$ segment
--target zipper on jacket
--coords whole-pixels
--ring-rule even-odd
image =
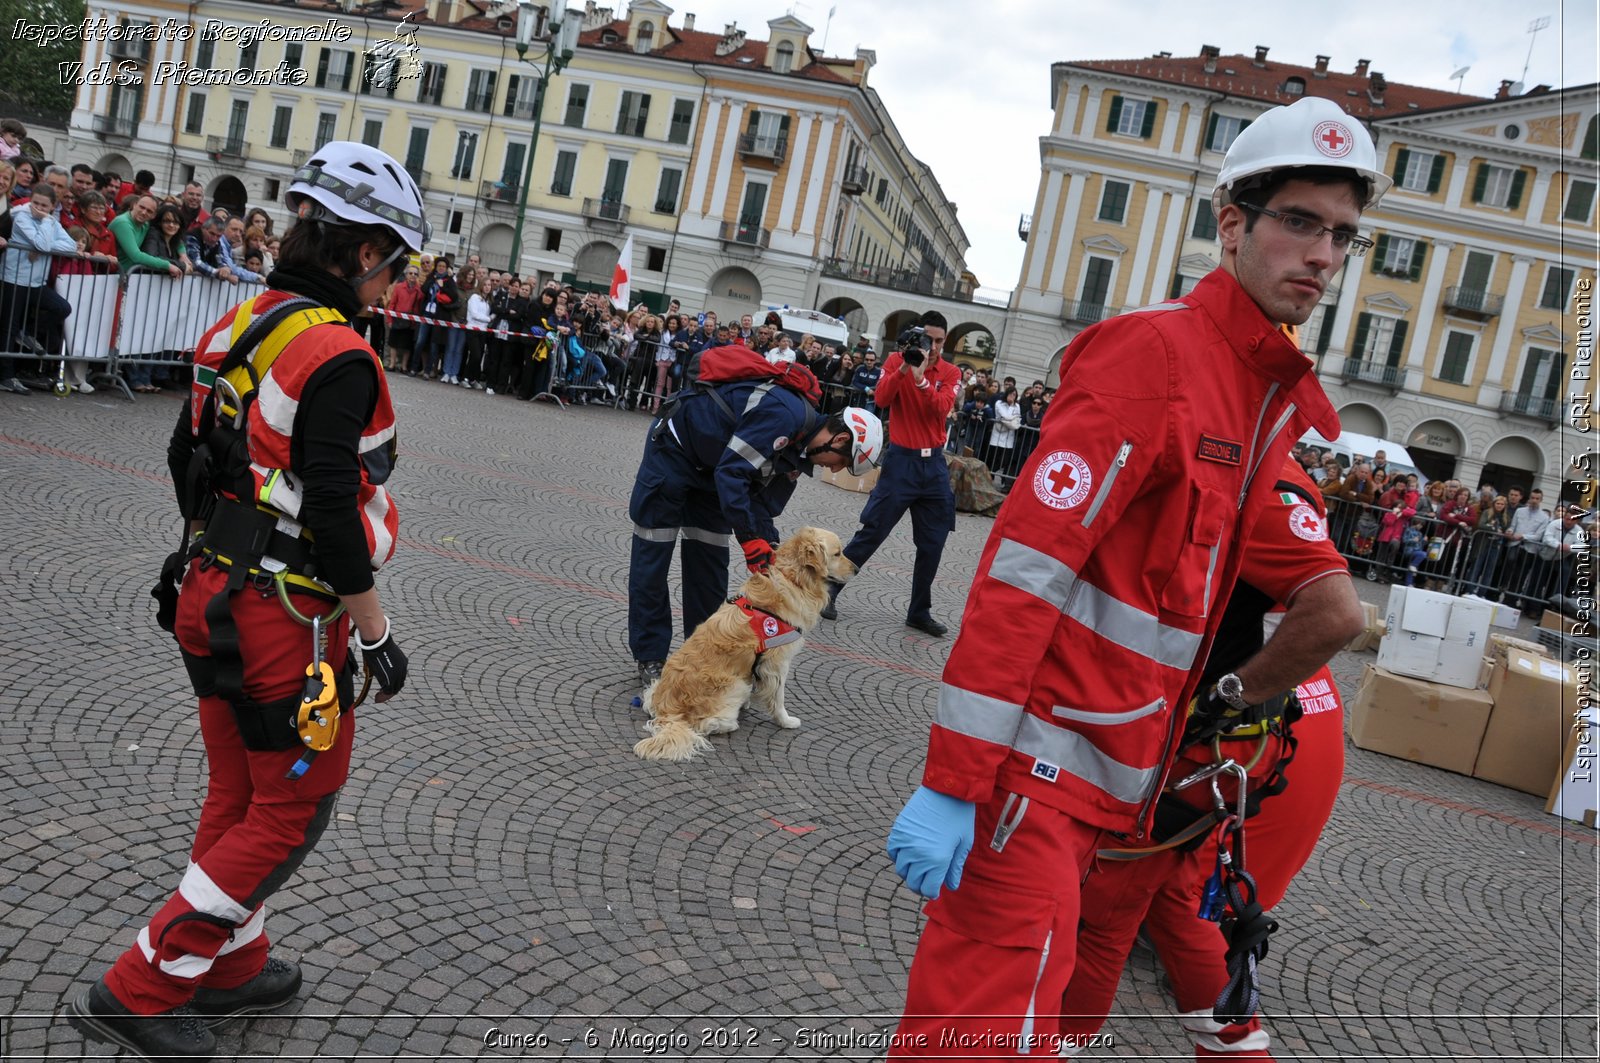
[[[1145,798],[1141,804],[1136,817],[1134,840],[1142,840],[1146,837],[1148,824],[1147,820],[1153,809],[1155,802],[1163,788],[1170,769],[1167,761],[1175,739],[1181,729],[1178,713],[1183,711],[1182,721],[1186,721],[1187,715],[1186,708],[1180,705],[1174,707],[1174,718],[1169,723],[1168,735],[1164,741],[1159,762],[1160,768],[1155,787]]]
[[[1237,508],[1242,509],[1248,489],[1248,485],[1253,476],[1258,462],[1257,455],[1260,449],[1262,426],[1270,406],[1279,388],[1278,383],[1273,382],[1269,387],[1258,411],[1256,424],[1252,434],[1250,449],[1245,465],[1246,473]]]
[[[1027,811],[1030,799],[1013,793],[1008,795],[992,837],[991,848],[997,853],[1001,853],[1012,833],[1020,826]],[[1015,806],[1016,812],[1012,817],[1012,811]]]
[[[1109,493],[1120,471],[1125,465],[1133,447],[1132,441],[1124,440],[1103,482],[1083,520],[1082,527],[1087,528],[1091,526]]]

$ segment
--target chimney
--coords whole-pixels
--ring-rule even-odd
[[[1266,65],[1266,58],[1269,50],[1268,46],[1257,45],[1255,48],[1255,56],[1253,62],[1253,66],[1264,68]]]
[[[746,38],[745,32],[738,29],[736,21],[726,24],[724,33],[715,50],[718,57],[725,56],[739,50],[744,45]]]
[[[1386,79],[1382,73],[1375,72],[1370,75],[1368,94],[1370,102],[1376,106],[1383,106],[1386,88]]]
[[[1365,58],[1357,60],[1355,72],[1355,77],[1362,78],[1367,76],[1370,60]]]
[[[1204,71],[1208,74],[1215,74],[1217,67],[1217,60],[1220,54],[1220,47],[1211,45],[1202,45],[1200,56],[1204,59]]]
[[[695,27],[696,17],[694,13],[687,13],[684,15],[683,28],[684,32],[692,32]]]
[[[1501,81],[1494,98],[1498,100],[1508,99],[1510,97],[1513,81],[1509,79],[1505,79]]]
[[[1170,51],[1162,51],[1157,54],[1157,58],[1170,58],[1172,54]]]
[[[1317,55],[1314,71],[1314,76],[1321,78],[1327,77],[1330,56],[1324,55]]]

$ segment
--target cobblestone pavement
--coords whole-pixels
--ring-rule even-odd
[[[625,642],[626,502],[646,420],[622,411],[541,407],[401,378],[395,384],[403,454],[394,483],[403,521],[398,554],[379,582],[413,675],[399,700],[361,710],[357,765],[324,843],[272,905],[277,947],[304,963],[308,985],[289,1013],[225,1026],[220,1058],[873,1058],[868,1032],[893,1025],[922,914],[881,851],[892,818],[917,782],[947,644],[902,627],[912,556],[908,527],[897,530],[798,660],[789,701],[805,725],[795,732],[753,721],[688,766],[641,763],[628,748],[640,733]],[[0,793],[0,995],[5,1058],[78,1058],[85,1043],[59,1016],[71,994],[113,960],[179,879],[204,783],[201,741],[176,650],[155,627],[147,591],[177,528],[163,451],[178,399],[0,397],[0,573],[10,614],[0,641],[3,789]],[[1592,832],[1565,828],[1532,796],[1352,749],[1340,805],[1316,855],[1285,903],[1267,964],[1265,1002],[1281,1059],[1596,1058],[1596,843]],[[1187,1058],[1152,957],[1135,953],[1100,1057]],[[946,555],[935,614],[954,624],[990,522],[962,514]],[[785,521],[852,531],[863,497],[818,482],[801,485]],[[1336,667],[1347,696],[1371,654],[1343,654]]]

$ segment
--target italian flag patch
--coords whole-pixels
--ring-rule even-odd
[[[1279,495],[1281,503],[1292,506],[1299,504],[1302,500],[1295,494],[1291,492],[1284,492]]]

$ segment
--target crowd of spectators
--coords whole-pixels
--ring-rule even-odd
[[[1457,479],[1424,481],[1419,474],[1390,468],[1385,451],[1355,456],[1347,468],[1331,450],[1298,443],[1294,454],[1320,489],[1329,510],[1329,530],[1340,550],[1367,579],[1423,586],[1453,594],[1473,594],[1538,614],[1552,597],[1569,593],[1578,558],[1585,554],[1595,533],[1595,514],[1572,502],[1546,508],[1542,491],[1511,486],[1502,494],[1494,484],[1482,483],[1475,492]]]

